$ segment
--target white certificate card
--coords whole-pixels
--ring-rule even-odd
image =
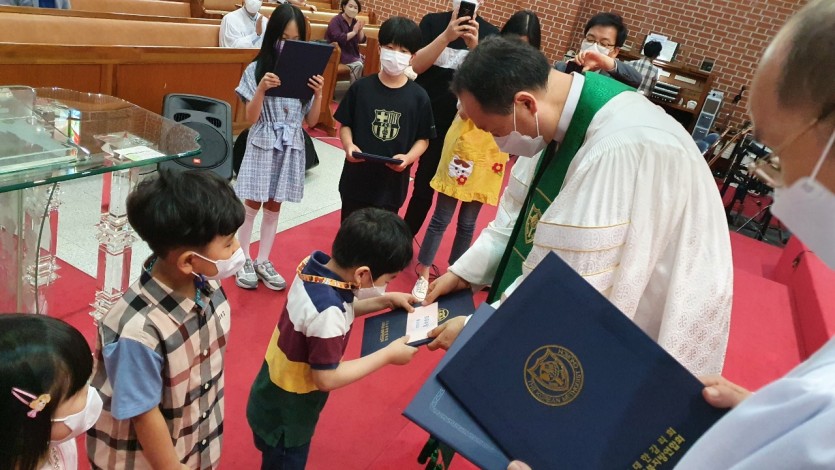
[[[409,343],[424,340],[428,338],[428,333],[433,329],[438,326],[438,303],[436,302],[427,306],[422,306],[415,308],[415,311],[407,314],[407,324],[406,333]]]

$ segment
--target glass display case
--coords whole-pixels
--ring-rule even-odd
[[[125,203],[128,194],[138,178],[139,168],[172,159],[196,155],[200,151],[197,132],[118,98],[55,88],[12,87],[0,87],[0,311],[47,313],[45,290],[57,278],[55,257],[60,199],[60,182],[103,173],[101,216],[96,227],[99,244],[96,295],[91,301],[93,317],[97,319],[118,299],[128,286],[131,246],[135,238],[127,220]]]

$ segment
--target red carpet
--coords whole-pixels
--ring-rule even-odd
[[[333,392],[322,415],[312,444],[309,469],[421,469],[415,459],[426,438],[425,432],[402,417],[401,413],[429,372],[443,355],[423,349],[407,366],[389,366],[355,384]],[[783,374],[801,360],[802,341],[795,336],[796,326],[792,313],[792,295],[787,284],[805,279],[794,271],[786,274],[784,266],[778,264],[782,250],[742,236],[731,234],[735,269],[734,308],[725,374],[730,378],[755,389]],[[245,416],[246,399],[253,379],[262,362],[265,349],[284,304],[286,293],[271,291],[261,286],[255,291],[240,290],[231,279],[223,284],[233,308],[232,330],[226,358],[226,416],[223,467],[247,469],[258,468],[259,460]],[[316,249],[328,251],[338,226],[339,213],[335,212],[276,235],[272,259],[279,272],[291,279],[300,260]],[[61,276],[50,293],[50,313],[75,325],[92,341],[94,334],[92,321],[87,314],[96,284],[90,277],[62,263]],[[363,323],[361,319],[355,322],[345,359],[358,358]],[[410,291],[416,277],[411,265],[390,286],[390,291]],[[452,226],[436,258],[436,262],[443,273],[452,239]],[[483,228],[495,215],[496,208],[487,206],[480,213],[478,228]],[[475,468],[457,456],[452,468],[461,469]],[[821,283],[815,282],[809,293],[826,296]],[[826,323],[819,337],[830,335],[833,323]],[[821,325],[821,321],[806,323],[807,330]],[[835,318],[829,306],[830,316],[820,312],[821,318]],[[84,459],[83,446],[80,442],[80,457]],[[477,303],[485,297],[480,293]]]
[[[309,469],[344,469],[391,468],[396,465],[405,468],[420,468],[415,459],[427,435],[400,414],[443,354],[422,349],[407,366],[389,366],[355,384],[333,392],[322,414],[311,448]],[[227,352],[226,397],[226,435],[223,453],[224,465],[234,465],[244,469],[256,468],[259,460],[245,416],[246,399],[251,385],[263,359],[263,355],[286,298],[286,292],[272,292],[260,285],[256,291],[245,291],[236,287],[233,280],[223,283],[233,307],[233,328]],[[339,212],[334,212],[277,235],[271,259],[280,273],[290,280],[300,260],[317,249],[328,252],[339,223]],[[410,291],[417,277],[411,265],[388,286],[390,291]],[[358,319],[354,324],[345,360],[359,357],[363,319]],[[454,232],[452,226],[436,257],[436,264],[444,271]],[[495,217],[496,207],[485,206],[479,216],[478,227],[482,228]],[[462,460],[455,468],[473,468]],[[487,296],[482,292],[476,299],[480,303]]]

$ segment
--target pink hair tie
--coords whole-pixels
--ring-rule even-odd
[[[51,396],[48,394],[43,394],[39,396],[30,393],[15,387],[14,386],[11,390],[12,395],[22,403],[28,406],[31,410],[26,415],[31,418],[35,418],[38,412],[41,412],[51,400]]]

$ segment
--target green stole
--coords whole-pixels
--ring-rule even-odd
[[[588,127],[593,117],[608,101],[624,91],[635,91],[631,87],[596,73],[587,73],[578,104],[559,149],[555,153],[556,141],[552,141],[542,154],[529,190],[499,265],[487,301],[492,302],[500,299],[501,295],[522,272],[522,264],[532,249],[535,231],[540,218],[557,196],[561,190],[568,167],[579,149],[583,145]]]

